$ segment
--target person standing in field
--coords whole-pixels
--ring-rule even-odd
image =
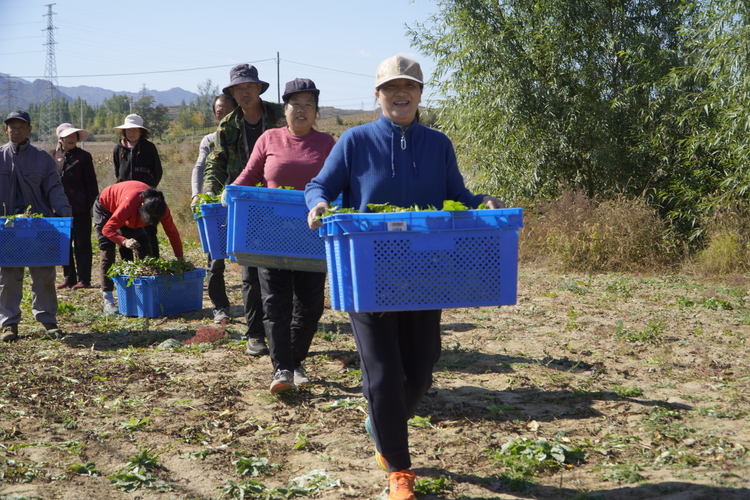
[[[47,151],[31,144],[28,138],[32,128],[30,116],[25,110],[17,110],[8,114],[4,124],[10,141],[0,148],[0,202],[2,206],[2,216],[26,213],[29,208],[31,213],[40,214],[44,217],[72,217],[72,211],[56,168],[54,161]],[[0,341],[9,342],[18,340],[18,324],[22,318],[20,306],[23,296],[24,267],[6,267],[0,267]],[[36,266],[27,268],[31,279],[32,310],[36,320],[42,323],[48,334],[57,336],[63,333],[58,327],[56,317],[58,306],[55,288],[56,266]]]
[[[114,128],[121,135],[113,152],[113,158],[116,182],[121,182],[133,180],[142,182],[154,188],[158,187],[163,173],[161,161],[156,146],[148,140],[150,136],[150,131],[144,127],[143,119],[137,114],[130,114],[125,119],[124,124]],[[151,255],[158,258],[160,254],[157,233],[157,225],[148,225],[145,230],[151,242],[152,251]],[[122,258],[126,260],[133,260],[133,253],[131,249],[121,247],[120,252]]]
[[[194,205],[198,200],[198,195],[203,192],[203,185],[206,162],[215,145],[216,130],[204,136],[201,141],[199,147],[199,155],[195,165],[192,171],[191,182],[191,200]],[[214,98],[212,111],[218,123],[238,106],[232,97],[225,94],[220,94]]]
[[[99,193],[97,179],[91,154],[77,146],[78,141],[84,142],[90,134],[85,130],[75,128],[71,123],[64,123],[57,127],[58,146],[52,153],[68,200],[72,208],[73,220],[70,257],[69,264],[63,267],[64,282],[58,285],[57,289],[69,288],[74,289],[90,288],[92,269],[92,245],[91,241],[92,225],[91,209]]]
[[[306,201],[309,208],[308,222],[312,229],[322,226],[319,218],[339,194],[343,192],[343,207],[369,212],[367,205],[388,203],[402,207],[442,206],[444,200],[454,200],[475,208],[483,203],[489,208],[504,208],[505,204],[491,196],[471,194],[464,184],[451,142],[444,134],[421,125],[418,119],[418,109],[423,89],[423,74],[417,61],[398,55],[382,61],[376,71],[375,95],[383,111],[378,121],[352,128],[343,133],[320,172],[306,187]],[[414,500],[415,475],[411,470],[408,436],[408,420],[413,417],[420,402],[432,383],[432,370],[440,355],[441,347],[440,328],[441,310],[373,313],[349,313],[361,364],[363,392],[370,408],[364,427],[375,443],[377,464],[389,474],[389,500]]]
[[[230,83],[223,89],[223,93],[233,98],[239,106],[221,121],[216,132],[215,146],[208,158],[204,175],[203,193],[218,195],[227,183],[232,183],[243,170],[257,140],[265,130],[284,126],[284,112],[281,104],[265,102],[259,97],[268,89],[269,83],[259,80],[257,68],[249,64],[240,64],[230,69]],[[265,340],[260,284],[256,267],[242,266],[242,295],[247,325],[246,338],[246,354],[257,356],[269,353]],[[223,261],[217,261],[212,272],[223,273]]]
[[[325,273],[262,268],[258,268],[263,306],[265,332],[268,340],[273,370],[273,379],[269,391],[274,394],[310,384],[303,363],[306,358],[324,308]],[[267,188],[292,188],[303,191],[308,182],[319,173],[326,158],[335,144],[334,138],[313,128],[319,109],[319,91],[311,79],[296,79],[286,83],[283,99],[287,127],[268,130],[257,141],[245,169],[232,184],[254,186],[260,181]]]
[[[136,256],[141,260],[152,255],[151,241],[145,230],[146,227],[155,225],[161,222],[168,237],[176,259],[183,260],[183,247],[179,232],[174,223],[168,206],[162,192],[140,181],[124,181],[112,185],[102,190],[93,207],[94,222],[100,253],[100,277],[104,303],[103,310],[105,314],[114,314],[119,312],[114,300],[114,281],[106,275],[110,268],[115,262],[115,246],[124,247],[136,252]]]
[[[226,291],[224,274],[225,270],[225,264],[224,259],[215,259],[209,254],[207,258],[207,291],[213,307],[213,321],[218,324],[230,319],[229,311],[230,305]],[[199,155],[192,172],[191,186],[192,192],[192,203],[196,204],[198,200],[198,194],[203,192],[203,185],[206,162],[215,145],[216,137],[216,130],[203,138],[199,147]],[[214,115],[219,122],[236,108],[237,104],[231,96],[224,94],[220,94],[214,99],[213,108]]]

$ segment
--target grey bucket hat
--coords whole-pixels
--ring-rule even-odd
[[[233,67],[230,71],[230,82],[227,86],[223,88],[223,93],[230,96],[229,89],[235,85],[247,83],[260,83],[262,86],[260,94],[263,94],[269,87],[269,83],[259,80],[257,68],[250,64],[240,64]]]

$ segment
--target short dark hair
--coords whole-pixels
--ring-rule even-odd
[[[216,111],[216,106],[218,102],[223,100],[228,101],[229,101],[233,104],[235,108],[237,107],[237,103],[233,97],[226,94],[218,94],[214,99],[212,107],[213,113],[217,112]]]
[[[162,192],[154,188],[149,188],[141,193],[143,201],[142,205],[139,208],[139,213],[144,223],[148,225],[155,225],[165,216],[167,209],[167,205]]]

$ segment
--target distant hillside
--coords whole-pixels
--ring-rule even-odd
[[[41,102],[46,97],[47,80],[40,79],[30,82],[24,79],[10,77],[6,74],[0,72],[0,106],[3,110],[7,108],[11,109],[26,108],[29,104]],[[115,91],[98,87],[80,86],[72,87],[58,86],[56,96],[65,98],[72,101],[79,97],[83,99],[92,105],[99,105],[114,94],[128,96],[136,100],[141,96],[140,92]],[[195,93],[179,88],[173,88],[166,91],[159,91],[146,89],[145,93],[154,97],[156,103],[168,106],[179,106],[183,100],[188,103],[199,96]],[[5,102],[6,88],[11,88],[13,100],[10,104]]]

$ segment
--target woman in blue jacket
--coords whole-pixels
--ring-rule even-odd
[[[318,217],[330,207],[330,202],[343,192],[343,207],[351,207],[367,213],[369,203],[400,206],[441,207],[444,200],[456,200],[474,208],[485,202],[488,208],[504,208],[504,204],[492,196],[471,194],[464,184],[451,141],[442,133],[418,124],[418,109],[423,89],[423,75],[416,61],[397,55],[381,62],[376,72],[375,95],[383,111],[379,120],[347,130],[334,147],[322,170],[307,186],[305,196],[309,209],[308,222],[312,229],[322,226]],[[375,443],[377,464],[389,473],[390,500],[413,500],[415,474],[411,471],[407,421],[414,416],[417,406],[432,383],[432,370],[441,350],[440,327],[441,310],[349,314],[361,363],[364,395],[368,401],[369,413],[364,425]]]

